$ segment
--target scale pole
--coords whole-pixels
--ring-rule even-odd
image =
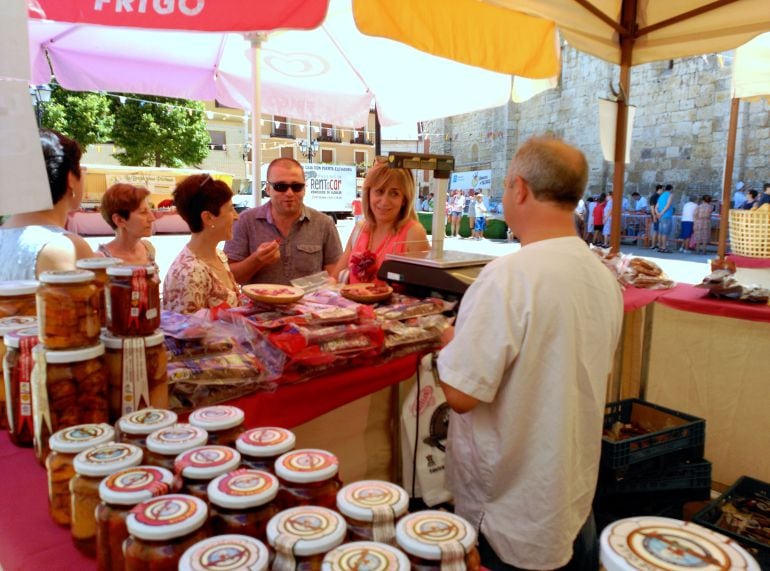
[[[444,173],[435,170],[434,178],[437,182],[437,195],[434,201],[434,208],[432,220],[431,250],[435,259],[439,259],[443,257],[446,221],[446,205],[448,185],[449,179],[439,176]]]

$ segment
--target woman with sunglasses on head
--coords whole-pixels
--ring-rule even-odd
[[[112,241],[98,245],[97,254],[107,257],[120,258],[125,264],[134,265],[155,265],[155,250],[151,242],[145,239],[152,235],[152,225],[155,219],[147,199],[150,194],[148,189],[125,183],[118,183],[109,187],[101,199],[101,214],[105,221],[112,227],[116,234]]]
[[[232,238],[233,225],[238,216],[232,204],[233,192],[225,182],[213,179],[209,174],[191,175],[177,185],[173,195],[177,211],[191,229],[191,239],[170,266],[163,283],[163,309],[185,314],[225,305],[231,307],[239,305],[239,290],[224,254],[217,246],[222,241]]]

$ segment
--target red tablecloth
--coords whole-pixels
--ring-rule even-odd
[[[645,306],[653,302],[666,292],[667,290],[654,290],[629,286],[623,291],[624,309],[625,312],[630,312]]]
[[[727,260],[734,262],[737,268],[758,269],[770,269],[770,258],[756,258],[732,254],[726,256]]]
[[[763,304],[750,303],[732,300],[719,299],[708,296],[707,290],[687,284],[680,284],[670,290],[666,290],[656,301],[666,306],[685,311],[718,316],[755,321],[770,322],[770,306]]]

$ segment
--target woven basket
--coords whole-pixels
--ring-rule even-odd
[[[770,208],[760,210],[730,210],[729,227],[731,249],[733,253],[744,256],[758,258],[770,258]]]

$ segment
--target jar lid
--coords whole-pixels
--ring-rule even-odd
[[[178,423],[165,428],[159,429],[148,435],[146,442],[147,448],[154,453],[170,456],[175,456],[193,448],[205,445],[208,439],[208,433],[204,430],[186,423]]]
[[[396,526],[396,540],[399,546],[408,553],[424,559],[439,561],[442,557],[441,543],[459,542],[466,553],[470,551],[476,544],[477,534],[473,527],[464,519],[456,515],[446,512],[434,510],[426,510],[407,515],[400,519]]]
[[[64,364],[83,361],[96,358],[104,355],[105,349],[103,344],[100,342],[95,345],[86,348],[69,350],[47,350],[43,345],[37,345],[34,351],[45,351],[45,361],[50,364]]]
[[[165,468],[153,466],[137,466],[124,469],[105,477],[99,484],[99,493],[101,500],[109,504],[128,505],[134,505],[169,492],[173,479],[173,474]]]
[[[95,279],[95,275],[92,271],[77,269],[75,270],[57,270],[42,272],[39,276],[39,281],[44,283],[53,284],[61,284],[82,283],[92,281]]]
[[[74,468],[77,473],[84,476],[103,477],[122,469],[139,465],[142,460],[143,452],[141,448],[135,445],[126,443],[108,443],[92,447],[77,454],[73,461]]]
[[[301,506],[281,511],[270,519],[267,526],[267,538],[271,546],[276,547],[276,542],[281,535],[297,540],[293,548],[294,555],[304,557],[325,553],[336,547],[342,543],[347,533],[347,524],[341,515],[329,509],[317,506]]]
[[[119,258],[109,257],[93,257],[89,258],[83,258],[76,260],[75,264],[77,269],[95,270],[93,269],[100,270],[105,269],[111,266],[122,264],[123,260]]]
[[[100,338],[106,348],[120,350],[123,348],[123,343],[126,338],[114,335],[106,329],[103,329]],[[159,345],[165,341],[165,337],[163,331],[159,329],[154,332],[150,335],[144,337],[145,347],[153,347]]]
[[[229,571],[241,570],[246,571],[264,571],[268,568],[269,558],[269,553],[265,545],[257,539],[248,536],[236,534],[226,534],[208,538],[194,544],[185,551],[180,559],[178,567],[180,571],[210,571],[214,570]]]
[[[16,330],[8,333],[4,336],[4,342],[7,347],[16,348],[20,347],[21,338],[30,337],[38,338],[39,330],[37,326],[29,327],[30,328]]]
[[[616,521],[605,527],[600,536],[600,548],[601,562],[608,571],[631,571],[637,569],[664,569],[672,571],[698,569],[743,569],[749,571],[759,571],[760,567],[754,558],[732,539],[699,525],[670,518],[650,516],[636,516]],[[671,549],[672,545],[679,545],[682,549]]]
[[[276,474],[283,479],[295,483],[308,483],[322,481],[333,477],[337,474],[339,467],[338,457],[328,451],[316,449],[299,449],[284,454],[277,459],[275,463]]]
[[[247,431],[241,434],[236,441],[236,447],[242,454],[255,457],[267,457],[278,456],[287,452],[293,449],[296,441],[296,437],[293,432],[283,428],[275,427],[258,427]]]
[[[364,569],[368,571],[407,571],[411,568],[409,558],[398,549],[384,543],[369,541],[359,541],[344,544],[327,553],[322,564],[322,571],[358,571]]]
[[[127,277],[132,276],[134,270],[139,269],[145,269],[148,275],[154,275],[156,272],[154,265],[122,265],[118,266],[111,266],[107,268],[106,273],[111,276]]]
[[[185,477],[193,479],[212,479],[222,474],[235,470],[241,464],[241,457],[238,451],[227,446],[215,445],[206,445],[197,447],[182,453],[174,460],[175,471]]]
[[[211,503],[225,508],[238,509],[251,508],[261,506],[273,500],[279,491],[279,484],[276,477],[266,472],[248,469],[240,469],[217,477],[208,484],[208,498]]]
[[[157,497],[138,504],[127,516],[126,523],[129,533],[141,539],[155,541],[172,539],[186,535],[198,529],[206,522],[208,515],[207,504],[202,500],[193,496],[182,494],[171,494]]]
[[[4,336],[12,332],[37,325],[37,318],[33,316],[10,316],[8,317],[0,318],[0,336]]]
[[[373,480],[365,480],[352,483],[345,486],[337,493],[337,507],[342,514],[354,519],[366,522],[374,522],[375,510],[379,508],[386,508],[392,511],[393,520],[402,516],[408,509],[408,494],[403,488],[389,482]]]
[[[0,281],[0,297],[7,297],[21,295],[35,294],[39,286],[39,282],[35,280],[9,280],[7,281]]]
[[[152,408],[145,408],[122,416],[117,423],[118,429],[124,433],[138,435],[147,435],[159,429],[173,425],[177,420],[177,414],[168,410]]]
[[[112,426],[106,423],[98,424],[83,424],[72,426],[59,430],[50,437],[49,444],[51,450],[62,453],[77,454],[85,450],[94,446],[111,442],[114,438],[115,432]]]
[[[235,427],[243,423],[245,416],[244,411],[237,407],[226,405],[218,405],[200,408],[189,414],[188,421],[189,423],[209,431],[224,430]]]

